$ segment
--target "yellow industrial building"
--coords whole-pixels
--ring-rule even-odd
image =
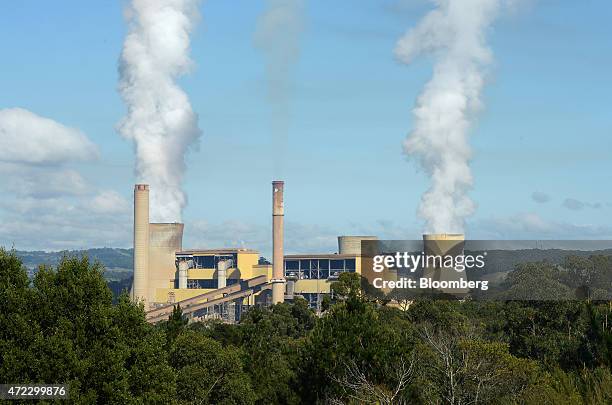
[[[156,288],[155,301],[159,303],[170,303],[182,301],[198,295],[260,276],[265,276],[270,280],[272,276],[272,266],[268,264],[259,264],[260,256],[258,251],[244,248],[227,248],[223,249],[189,250],[175,252],[175,264],[169,270],[165,288]],[[185,265],[186,277],[184,285],[181,285],[181,269],[183,262]],[[244,303],[251,305],[255,303],[254,296],[246,297]]]
[[[261,258],[259,252],[251,249],[235,248],[184,250],[182,244],[184,225],[180,223],[150,223],[149,218],[149,185],[137,184],[134,190],[134,279],[131,291],[132,300],[143,304],[150,322],[165,320],[176,304],[180,304],[183,312],[193,317],[215,315],[221,312],[231,320],[239,318],[243,308],[258,304],[269,305],[302,296],[313,307],[318,309],[324,295],[330,293],[331,283],[336,280],[342,272],[361,272],[361,240],[377,239],[369,236],[338,236],[338,254],[284,255],[283,247],[284,185],[283,181],[274,181],[273,186],[273,247],[272,264]]]
[[[311,307],[316,308],[320,305],[323,295],[331,293],[331,283],[337,280],[339,276],[342,272],[355,272],[360,273],[361,269],[361,259],[358,254],[309,254],[307,255],[286,255],[284,260],[285,272],[285,277],[287,281],[287,294],[302,297],[308,301]]]
[[[272,277],[272,265],[263,262],[258,251],[244,248],[227,248],[223,249],[191,250],[179,250],[174,252],[175,263],[166,267],[165,285],[157,285],[152,306],[174,303],[182,301],[254,278],[264,276],[269,281]],[[285,297],[290,300],[299,295],[307,300],[312,308],[316,308],[321,301],[324,294],[329,294],[331,285],[342,272],[361,272],[361,259],[358,252],[353,251],[347,253],[329,254],[284,255],[284,268],[286,283]],[[257,303],[268,303],[267,297],[254,294],[244,298],[243,305],[253,305]],[[185,280],[181,281],[181,270],[185,275]]]

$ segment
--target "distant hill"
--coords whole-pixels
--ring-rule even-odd
[[[133,249],[109,248],[95,248],[84,250],[68,250],[55,252],[37,251],[16,251],[17,256],[20,257],[24,265],[28,268],[30,275],[35,273],[39,265],[45,265],[56,266],[64,255],[79,256],[87,256],[93,261],[99,261],[106,268],[105,277],[108,281],[115,280],[120,280],[132,277],[133,267]]]
[[[486,264],[484,269],[468,271],[468,276],[477,273],[483,274],[506,273],[514,270],[516,265],[521,263],[546,261],[555,264],[561,264],[566,256],[574,256],[587,257],[593,255],[597,255],[612,256],[612,249],[587,251],[583,250],[541,249],[520,249],[518,250],[487,250]],[[465,254],[477,254],[481,252],[471,252],[466,250]]]

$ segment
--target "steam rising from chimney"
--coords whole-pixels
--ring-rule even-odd
[[[261,50],[265,58],[266,72],[268,87],[268,95],[271,105],[271,127],[273,139],[275,172],[279,176],[283,165],[281,160],[285,154],[286,145],[288,136],[290,115],[289,110],[289,101],[291,77],[295,65],[299,57],[300,45],[300,35],[303,30],[303,18],[304,0],[266,0],[266,7],[258,22],[254,38],[255,46]]]
[[[411,29],[399,40],[395,49],[395,55],[402,62],[408,64],[421,54],[431,53],[435,60],[433,76],[419,96],[413,110],[414,128],[403,144],[405,153],[419,158],[420,164],[431,179],[431,186],[422,198],[419,213],[426,221],[426,233],[463,233],[465,218],[473,213],[475,206],[466,193],[472,186],[472,177],[469,165],[471,154],[468,138],[474,115],[483,106],[480,99],[485,80],[487,66],[492,62],[492,54],[486,43],[485,36],[487,30],[494,20],[504,0],[433,0],[437,8],[426,15],[417,26]]]
[[[151,219],[155,222],[180,222],[182,211],[186,204],[186,196],[181,187],[185,170],[185,154],[201,135],[197,124],[198,120],[185,93],[176,83],[177,77],[188,72],[193,64],[189,56],[190,35],[198,18],[198,0],[133,0],[126,12],[129,27],[119,62],[119,90],[128,110],[127,115],[119,124],[119,131],[125,138],[133,140],[135,144],[137,181],[151,184]]]

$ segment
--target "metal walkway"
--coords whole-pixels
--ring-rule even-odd
[[[204,293],[194,297],[152,309],[146,312],[146,320],[150,323],[154,323],[167,320],[176,305],[180,305],[183,314],[188,315],[200,310],[211,306],[229,302],[246,297],[258,292],[271,289],[271,285],[268,282],[267,276],[263,275],[251,279],[245,280],[235,284]]]

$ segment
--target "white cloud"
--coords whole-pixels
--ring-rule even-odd
[[[29,197],[19,199],[3,200],[0,206],[0,246],[12,247],[23,250],[52,250],[73,249],[97,247],[129,247],[131,243],[132,216],[130,212],[115,213],[97,212],[91,208],[88,197],[62,196],[42,199]]]
[[[233,220],[219,223],[212,223],[205,221],[196,221],[186,224],[184,246],[188,248],[208,248],[239,247],[257,249],[262,256],[271,257],[272,241],[271,224],[259,224]],[[293,222],[285,222],[285,242],[284,240],[285,253],[334,253],[337,249],[337,232],[330,228],[317,225],[310,225]]]
[[[387,220],[379,220],[372,223],[355,223],[344,226],[333,226],[317,224],[307,224],[290,221],[285,222],[284,245],[286,254],[315,253],[334,253],[338,251],[337,239],[338,235],[370,235],[377,236],[381,239],[405,240],[403,239],[417,240],[422,237],[417,225],[411,227],[399,226],[396,222]],[[256,249],[265,257],[270,258],[272,249],[271,223],[262,224],[240,221],[228,221],[217,223],[212,223],[205,221],[194,221],[186,224],[184,248],[206,248],[239,247]]]
[[[107,190],[99,193],[91,200],[90,205],[93,212],[104,214],[125,214],[130,212],[130,203],[125,198],[115,191]]]
[[[86,193],[88,188],[85,180],[77,171],[57,166],[45,167],[27,165],[11,163],[0,163],[0,175],[3,177],[0,180],[0,188],[17,196],[23,197],[50,198],[66,195],[81,195]]]
[[[96,186],[91,184],[74,168],[69,167],[72,162],[98,158],[98,148],[80,131],[22,109],[14,108],[0,110],[0,207],[0,245],[20,249],[58,250],[107,246],[120,247],[130,246],[132,217],[128,201],[115,191],[107,190],[95,194]]]
[[[59,164],[69,161],[84,161],[98,158],[98,148],[78,129],[68,127],[51,119],[43,117],[24,109],[16,108],[0,109],[0,161],[12,163],[33,164]]]

